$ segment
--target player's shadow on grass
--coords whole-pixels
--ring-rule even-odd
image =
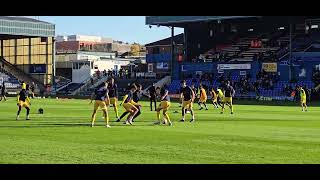
[[[51,127],[77,127],[86,126],[90,127],[89,126],[88,124],[68,124],[56,123],[52,124],[48,123],[41,124],[37,123],[38,124],[22,125],[11,125],[13,126],[8,125],[2,126],[0,124],[0,128],[34,128]]]
[[[67,123],[35,123],[37,124],[23,125],[4,125],[0,125],[0,128],[36,128],[53,127],[90,127],[90,124],[88,123],[81,123],[77,124]],[[111,123],[111,126],[121,127],[125,127],[146,126],[154,126],[154,124],[141,124],[125,125],[121,123],[122,124],[115,124]],[[102,124],[96,124],[95,127],[103,127],[106,125]]]

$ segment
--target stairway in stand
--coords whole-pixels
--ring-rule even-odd
[[[38,79],[34,78],[28,74],[27,74],[7,61],[2,57],[0,57],[0,61],[2,62],[4,70],[9,73],[20,81],[23,81],[29,84],[31,84],[33,82],[35,83],[37,88],[36,91],[46,90],[44,84],[39,81]]]

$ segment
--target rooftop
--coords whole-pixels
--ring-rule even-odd
[[[8,38],[8,36],[13,36],[10,38],[17,38],[22,36],[27,37],[54,37],[55,35],[55,25],[51,23],[31,18],[26,17],[10,16],[0,16],[0,35],[2,35],[7,36],[4,38]]]
[[[237,19],[248,18],[256,18],[261,16],[146,16],[146,24],[149,25],[165,25],[177,23],[183,23],[194,22],[219,20]]]
[[[16,21],[24,22],[28,22],[39,23],[49,24],[54,25],[51,23],[47,22],[31,18],[19,16],[0,16],[0,20]]]
[[[167,38],[154,42],[150,43],[145,45],[145,47],[158,46],[164,46],[171,45],[171,37],[168,38]],[[182,33],[174,36],[174,41],[176,45],[183,44],[184,42],[184,34]]]

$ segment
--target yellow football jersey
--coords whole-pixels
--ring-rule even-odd
[[[224,99],[224,95],[221,89],[218,89],[218,97],[222,99],[223,97]]]
[[[200,98],[207,98],[206,90],[203,88],[201,88],[200,93]]]

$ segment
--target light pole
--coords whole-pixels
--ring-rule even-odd
[[[293,76],[293,72],[292,57],[292,26],[291,17],[289,20],[290,25],[289,40],[289,77],[290,81],[292,81],[294,77]]]
[[[52,80],[53,78],[52,85],[53,83],[53,88],[55,91],[55,93],[57,89],[55,80],[56,76],[56,48],[55,50],[56,45],[56,41],[54,37],[52,39],[53,44],[52,42],[52,52],[53,68],[53,75]]]
[[[170,72],[171,76],[171,80],[173,77],[173,66],[175,55],[175,51],[174,47],[175,49],[174,42],[174,26],[172,26],[171,29],[171,57],[170,68],[171,74]]]

